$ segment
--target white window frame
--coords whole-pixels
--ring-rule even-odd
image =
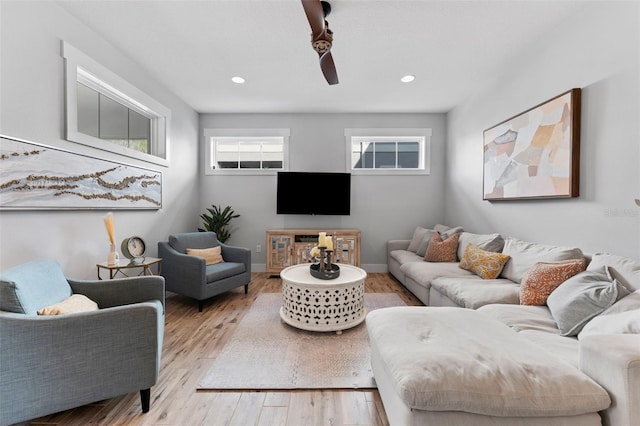
[[[428,128],[345,128],[346,150],[346,171],[355,175],[430,175],[430,153],[432,129]],[[371,168],[361,169],[352,167],[352,143],[361,140],[365,140],[369,139],[379,141],[408,141],[408,137],[418,141],[420,148],[419,168]]]
[[[226,129],[218,128],[216,129],[204,129],[204,166],[205,175],[275,175],[280,171],[289,171],[289,146],[290,128],[284,128],[246,129]],[[243,168],[231,169],[217,169],[213,167],[216,162],[214,144],[218,141],[240,141],[243,139],[261,139],[274,140],[280,139],[283,144],[283,167],[278,169],[247,169]]]
[[[78,143],[125,156],[167,167],[169,166],[169,128],[171,116],[171,111],[167,108],[85,54],[68,43],[62,41],[62,55],[65,60],[65,73],[66,139]],[[82,133],[78,131],[77,82],[84,84],[130,109],[139,113],[151,120],[150,144],[151,154],[145,153]]]

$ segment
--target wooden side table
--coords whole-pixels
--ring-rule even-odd
[[[129,259],[120,259],[117,265],[107,265],[106,262],[96,264],[97,268],[97,275],[99,280],[102,280],[101,273],[101,269],[105,269],[109,271],[109,279],[114,279],[119,272],[124,277],[149,275],[160,275],[162,258],[157,258],[147,257],[140,260],[133,261]],[[141,269],[137,274],[131,275],[129,269],[134,269],[136,268]],[[154,274],[151,268],[152,265],[157,265],[157,273]]]

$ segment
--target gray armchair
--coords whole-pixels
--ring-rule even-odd
[[[240,286],[244,286],[245,295],[248,291],[248,286],[251,280],[251,250],[244,248],[231,246],[218,242],[215,232],[195,232],[169,235],[169,242],[158,242],[158,256],[163,259],[162,274],[165,279],[167,290],[198,300],[199,304],[199,311],[202,312],[204,301],[212,297]],[[186,254],[187,249],[201,249],[212,248],[220,245],[224,262],[207,266],[204,258],[194,256]]]
[[[164,278],[157,276],[146,276],[105,281],[80,281],[65,278],[58,263],[52,260],[38,260],[11,268],[0,275],[0,424],[5,425],[24,421],[135,391],[140,391],[143,412],[149,412],[150,388],[156,383],[159,371],[164,328]],[[38,316],[36,310],[61,302],[73,294],[83,294],[98,304],[98,310],[53,316]]]

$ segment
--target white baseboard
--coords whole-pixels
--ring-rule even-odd
[[[364,264],[360,266],[367,272],[372,273],[384,273],[388,272],[387,264]]]
[[[266,264],[251,264],[251,268],[252,272],[266,272]]]

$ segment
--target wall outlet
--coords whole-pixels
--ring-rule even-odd
[[[261,251],[261,245],[259,244],[257,245],[256,246],[256,253],[260,253]]]

